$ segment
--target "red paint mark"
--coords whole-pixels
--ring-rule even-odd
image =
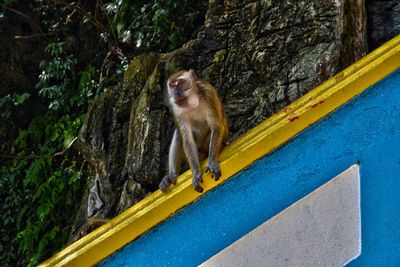
[[[314,103],[314,104],[310,106],[310,108],[314,108],[319,105],[325,102],[323,101],[325,100],[321,100],[317,103]]]
[[[288,119],[291,123],[292,122],[298,119],[300,117],[298,116],[293,116],[295,117],[291,117]]]

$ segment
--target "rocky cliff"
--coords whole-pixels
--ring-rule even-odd
[[[229,118],[230,138],[234,139],[312,89],[367,53],[365,12],[363,0],[279,1],[265,1],[211,0],[204,25],[195,38],[171,53],[140,55],[132,61],[121,84],[108,89],[92,107],[80,132],[77,145],[87,162],[91,174],[86,194],[83,198],[78,218],[92,217],[105,218],[112,217],[129,207],[157,188],[158,183],[166,170],[167,152],[174,126],[164,100],[163,83],[170,74],[176,70],[193,68],[199,76],[212,82],[219,91]],[[85,234],[87,229],[78,220],[75,226],[72,241]]]

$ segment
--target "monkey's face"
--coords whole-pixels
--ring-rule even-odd
[[[170,98],[171,103],[175,103],[179,106],[185,106],[187,102],[187,98],[191,95],[192,91],[192,86],[190,80],[185,77],[179,76],[181,77],[179,77],[168,82],[168,90]]]

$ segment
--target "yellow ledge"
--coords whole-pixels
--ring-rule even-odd
[[[216,183],[209,175],[204,175],[204,191],[207,192],[248,166],[258,159],[271,152],[292,138],[306,128],[316,122],[400,67],[400,35],[399,35],[362,59],[338,74],[248,132],[224,149],[220,156],[220,163],[223,177]],[[196,192],[192,187],[191,172],[187,171],[178,178],[178,183],[170,192],[165,194],[158,190],[107,223],[69,246],[39,266],[89,266],[94,265],[169,217],[183,207],[204,195]]]

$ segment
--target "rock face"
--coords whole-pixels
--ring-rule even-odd
[[[366,0],[367,17],[368,39],[368,44],[371,51],[379,46],[383,43],[400,34],[400,0]]]
[[[142,55],[134,59],[126,72],[123,83],[107,90],[91,109],[79,136],[78,146],[87,161],[92,174],[89,179],[90,187],[83,199],[79,218],[92,217],[113,217],[156,189],[160,180],[166,171],[167,153],[173,130],[173,124],[164,100],[163,83],[170,74],[179,69],[194,69],[199,77],[209,80],[218,89],[229,119],[231,139],[235,138],[318,85],[364,55],[367,50],[365,34],[365,13],[363,0],[298,0],[276,1],[210,0],[205,24],[195,38],[171,53]],[[85,234],[88,228],[82,228],[77,222],[72,241]]]

